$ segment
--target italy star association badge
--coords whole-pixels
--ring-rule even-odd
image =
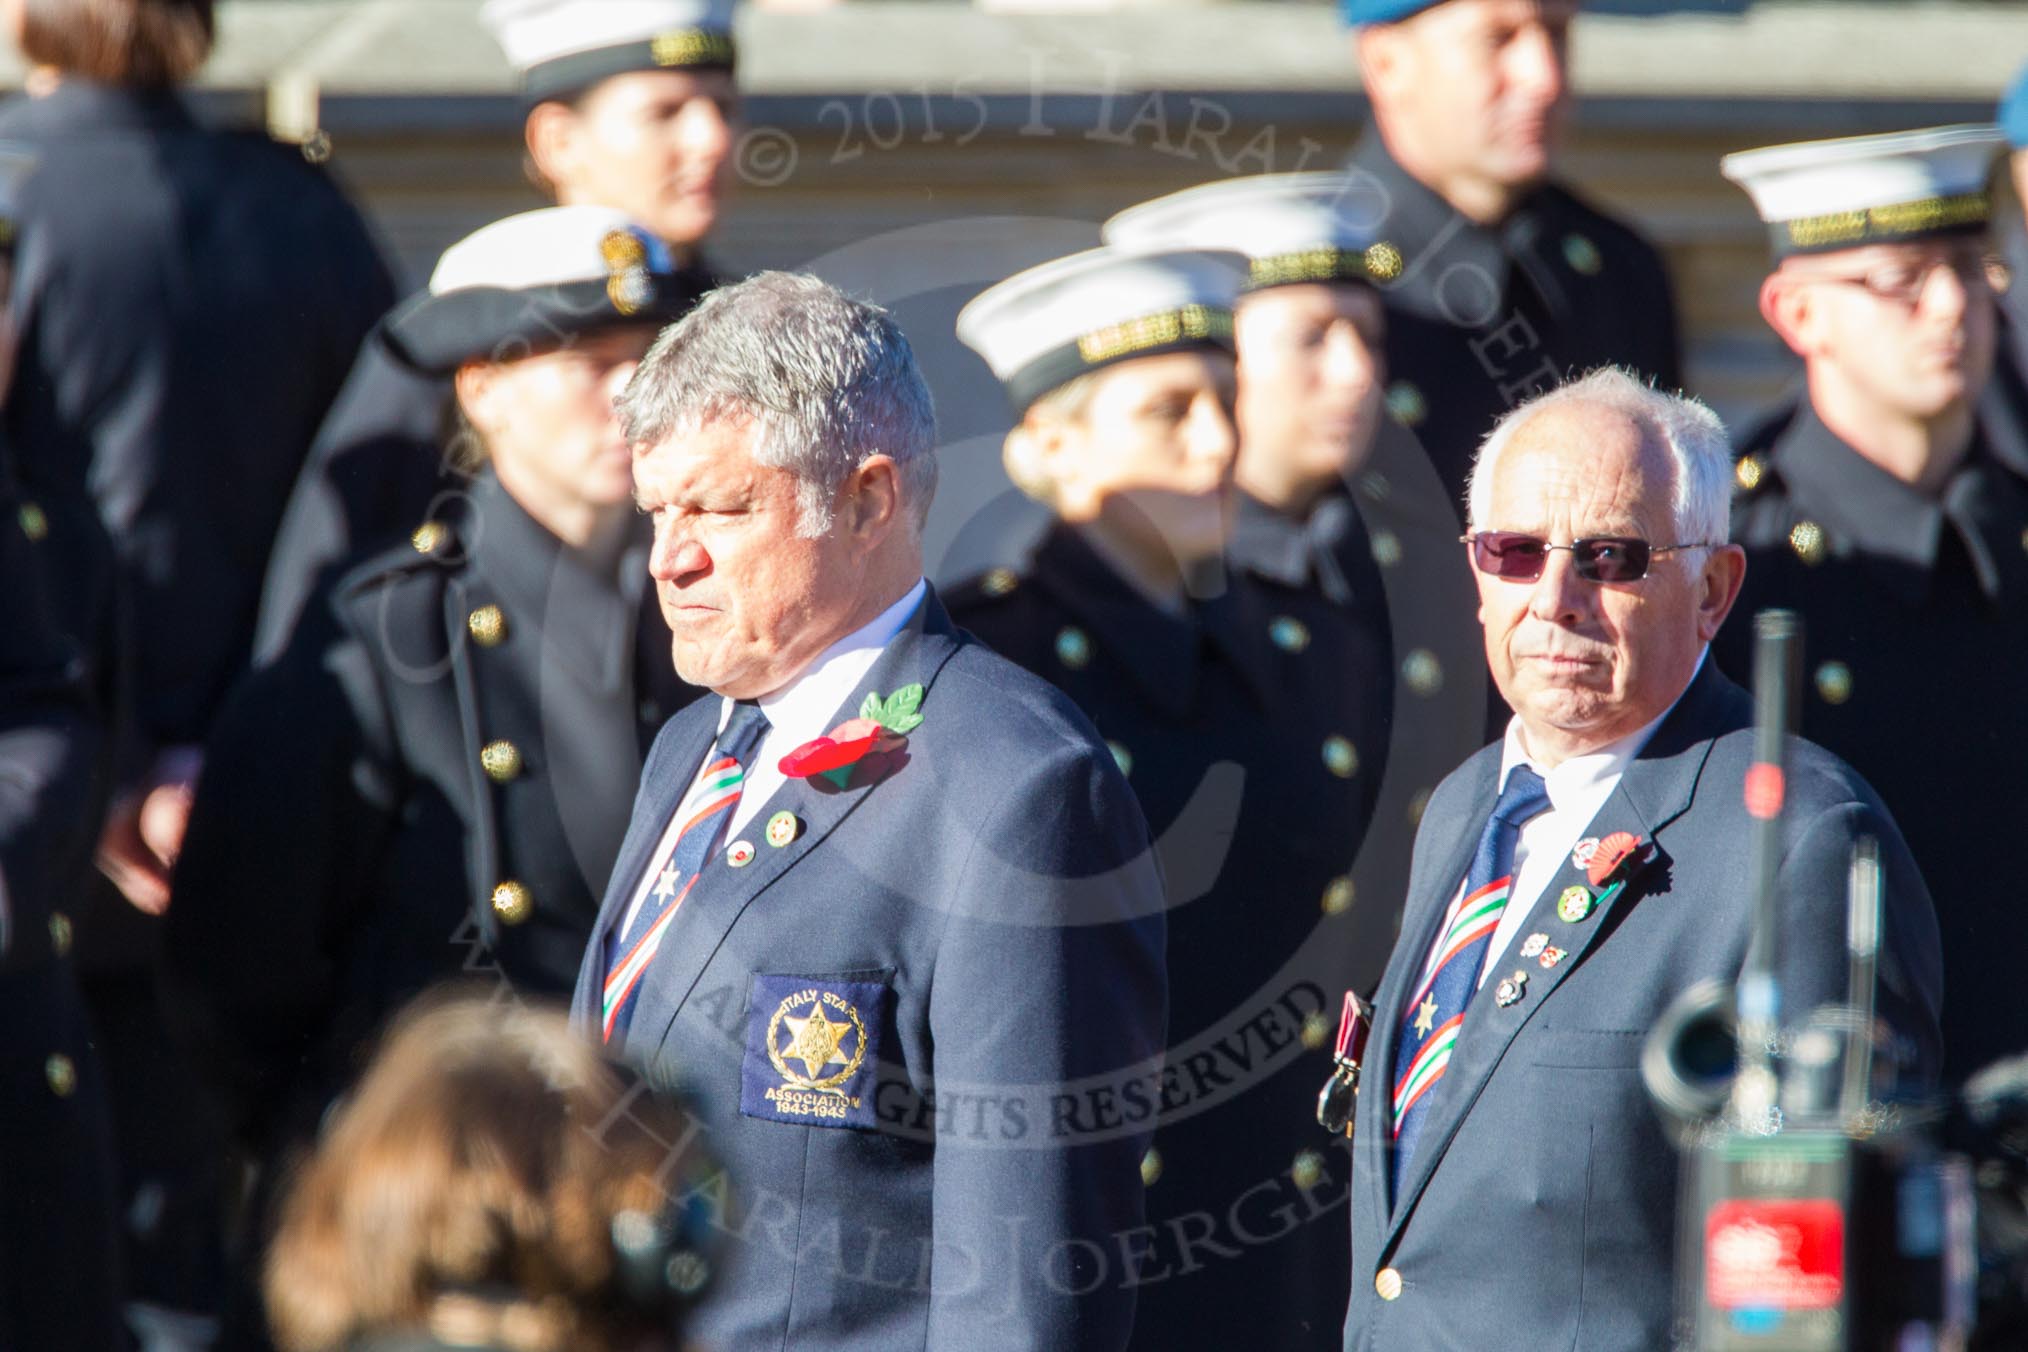
[[[888,987],[874,981],[842,981],[791,975],[756,974],[749,1009],[748,1039],[742,1070],[741,1112],[748,1116],[815,1126],[870,1127],[874,1124],[870,1087],[878,1057],[879,1029]]]

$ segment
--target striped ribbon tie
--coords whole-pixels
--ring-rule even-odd
[[[1482,964],[1485,947],[1496,930],[1510,896],[1511,878],[1501,878],[1467,897],[1462,890],[1452,906],[1436,964],[1408,1005],[1410,1034],[1418,1044],[1406,1070],[1398,1078],[1394,1089],[1393,1132],[1398,1139],[1405,1116],[1444,1074],[1463,1018],[1462,1007],[1438,1024],[1435,1017],[1443,1008],[1431,1002],[1435,985],[1447,964],[1462,958],[1473,976]],[[1419,1012],[1427,1006],[1433,1011],[1427,1020]]]
[[[746,762],[751,759],[768,725],[757,705],[739,703],[717,742],[717,755],[709,758],[678,809],[682,821],[652,890],[621,934],[610,958],[602,990],[601,1024],[604,1041],[610,1042],[627,1028],[640,986],[670,924],[697,881],[724,826],[741,798]]]
[[[1522,823],[1550,806],[1545,783],[1531,767],[1519,763],[1507,772],[1506,783],[1482,833],[1469,871],[1447,913],[1425,977],[1402,1008],[1393,1067],[1392,1107],[1394,1183],[1397,1193],[1456,1044],[1487,953],[1509,901],[1514,850]]]

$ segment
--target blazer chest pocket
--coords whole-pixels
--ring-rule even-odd
[[[754,973],[752,979],[741,1073],[740,1111],[748,1117],[805,1126],[875,1130],[875,1091],[881,1063],[881,1042],[892,1002],[893,969],[862,969],[835,973]]]
[[[1545,1029],[1531,1036],[1531,1061],[1537,1066],[1576,1069],[1637,1069],[1646,1038],[1645,1030]]]

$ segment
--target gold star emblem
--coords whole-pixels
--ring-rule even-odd
[[[783,1053],[785,1058],[804,1060],[807,1075],[814,1080],[827,1066],[847,1060],[839,1051],[840,1043],[853,1026],[849,1023],[829,1021],[820,1002],[813,1004],[811,1012],[806,1018],[785,1017],[782,1021],[791,1033],[791,1041]]]
[[[1432,993],[1418,1009],[1414,1024],[1415,1030],[1419,1036],[1428,1036],[1432,1031],[1439,1008]]]

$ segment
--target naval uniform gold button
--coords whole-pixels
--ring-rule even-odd
[[[1828,704],[1841,705],[1850,698],[1852,691],[1852,673],[1846,664],[1834,661],[1824,663],[1817,668],[1814,679],[1819,696]]]
[[[1573,233],[1565,237],[1563,251],[1567,262],[1578,273],[1589,276],[1598,274],[1603,266],[1602,256],[1595,243],[1583,234]]]
[[[1758,455],[1748,454],[1740,459],[1735,468],[1735,479],[1739,488],[1748,492],[1754,491],[1759,485],[1765,473],[1765,463]]]
[[[42,541],[48,535],[48,523],[46,514],[40,506],[33,502],[22,502],[18,512],[18,519],[20,527],[25,537],[32,542]]]
[[[46,1079],[50,1089],[58,1097],[68,1097],[74,1092],[76,1085],[76,1072],[74,1064],[68,1056],[55,1052],[46,1059],[45,1070]]]
[[[1397,1270],[1391,1267],[1380,1269],[1375,1278],[1375,1292],[1382,1300],[1391,1302],[1400,1296],[1403,1284],[1401,1276]]]
[[[1432,697],[1441,691],[1443,679],[1441,664],[1435,655],[1426,649],[1417,649],[1412,651],[1403,659],[1402,666],[1403,679],[1412,693],[1425,698]]]
[[[523,768],[523,759],[517,747],[511,741],[500,739],[489,743],[482,748],[480,759],[485,772],[494,782],[504,784],[518,777]]]
[[[1291,616],[1283,615],[1272,618],[1268,630],[1271,641],[1279,648],[1291,654],[1301,654],[1309,645],[1312,637],[1308,628],[1301,620]]]
[[[1341,735],[1333,734],[1324,740],[1321,751],[1323,762],[1331,774],[1340,778],[1349,778],[1357,772],[1359,760],[1356,750],[1351,742]]]
[[[488,604],[473,610],[468,617],[468,630],[474,640],[482,647],[494,647],[503,641],[506,635],[506,624],[503,613],[497,605]]]
[[[443,546],[448,536],[448,530],[441,522],[429,521],[419,526],[411,535],[412,546],[419,553],[426,555],[433,553]]]
[[[1403,379],[1390,386],[1385,396],[1385,403],[1390,415],[1402,426],[1412,428],[1420,424],[1427,415],[1427,404],[1421,391],[1411,382]]]
[[[1320,905],[1325,915],[1341,914],[1351,907],[1355,894],[1354,883],[1348,875],[1341,875],[1330,880],[1323,892]]]
[[[1140,1165],[1140,1173],[1144,1186],[1153,1186],[1161,1177],[1163,1169],[1163,1160],[1158,1150],[1151,1146],[1144,1155]]]
[[[983,594],[988,597],[997,599],[1012,593],[1019,585],[1019,576],[1007,567],[997,567],[988,571],[981,580],[980,586]]]
[[[1322,1012],[1313,1012],[1304,1019],[1300,1035],[1302,1044],[1305,1049],[1313,1051],[1320,1050],[1329,1043],[1333,1031],[1330,1020]]]
[[[1814,566],[1822,561],[1825,553],[1824,535],[1821,527],[1815,522],[1806,520],[1797,523],[1790,532],[1788,538],[1791,548],[1798,558],[1806,564]]]
[[[1306,1149],[1298,1153],[1291,1165],[1291,1177],[1298,1187],[1306,1192],[1312,1190],[1324,1179],[1324,1161],[1321,1155],[1315,1151]]]
[[[1091,659],[1092,647],[1088,636],[1077,626],[1067,626],[1058,633],[1055,643],[1055,652],[1058,658],[1066,667],[1076,670],[1086,667]]]
[[[71,948],[74,936],[72,924],[63,912],[52,912],[48,922],[49,933],[53,953],[60,958],[67,955]]]
[[[523,883],[508,879],[496,886],[491,895],[491,906],[496,915],[507,925],[519,925],[528,919],[533,909],[532,893]]]
[[[1378,241],[1364,250],[1363,261],[1368,275],[1376,281],[1386,282],[1395,280],[1402,272],[1404,261],[1401,251],[1389,241]]]
[[[1431,797],[1432,789],[1423,789],[1414,794],[1407,805],[1406,816],[1411,827],[1418,827]]]

